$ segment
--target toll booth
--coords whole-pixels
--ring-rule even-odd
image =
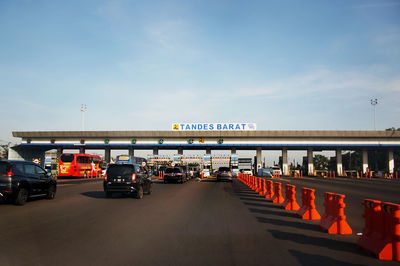
[[[207,154],[206,153],[203,157],[203,174],[205,178],[210,177],[212,172],[211,159],[211,155]]]
[[[203,156],[195,155],[180,155],[178,161],[179,165],[184,167],[184,168],[191,178],[197,177],[201,177],[201,172],[203,168]]]
[[[225,155],[214,155],[210,157],[210,172],[211,174],[219,168],[222,167],[227,167],[231,169],[234,176],[238,176],[237,175],[239,171],[238,167],[239,165],[239,158],[238,154],[227,154]]]
[[[166,166],[166,167],[170,165],[172,161],[170,157],[166,155],[148,155],[148,164],[152,174],[154,174],[158,175],[158,171],[161,166]]]

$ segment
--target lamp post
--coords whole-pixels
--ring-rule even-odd
[[[376,105],[378,104],[378,100],[376,99],[371,99],[370,102],[371,100],[371,105],[375,106],[374,107],[374,130],[376,130]]]
[[[82,131],[84,131],[84,123],[85,113],[87,109],[87,108],[86,104],[82,104],[81,106],[82,120]]]

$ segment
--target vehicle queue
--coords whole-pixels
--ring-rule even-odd
[[[127,194],[131,195],[138,199],[142,199],[144,194],[150,195],[152,191],[153,182],[151,178],[152,174],[159,173],[163,173],[163,183],[184,183],[193,178],[197,178],[204,177],[202,169],[198,164],[177,164],[174,162],[167,164],[153,166],[151,170],[145,158],[126,155],[117,155],[115,163],[106,166],[103,162],[100,156],[87,154],[73,153],[65,153],[60,156],[58,167],[58,178],[81,178],[104,177],[103,186],[105,196],[109,198],[118,193]],[[11,199],[15,205],[24,205],[29,198],[38,197],[45,197],[49,199],[54,199],[57,189],[57,180],[51,175],[51,171],[46,171],[45,169],[33,162],[1,160],[0,163],[0,198],[7,199]],[[236,176],[235,172],[229,165],[219,167],[213,171],[211,177],[215,177],[219,181],[231,181]],[[241,172],[248,173],[250,170],[243,168]]]

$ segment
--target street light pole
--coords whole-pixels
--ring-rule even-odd
[[[81,105],[82,120],[82,131],[84,131],[84,123],[85,113],[87,109],[86,105],[84,104]]]
[[[375,106],[374,107],[374,130],[376,130],[376,105],[378,104],[378,100],[376,99],[371,99],[371,105]]]

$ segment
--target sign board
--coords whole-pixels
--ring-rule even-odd
[[[172,130],[175,131],[252,131],[257,130],[257,128],[256,123],[173,123],[172,126]]]

